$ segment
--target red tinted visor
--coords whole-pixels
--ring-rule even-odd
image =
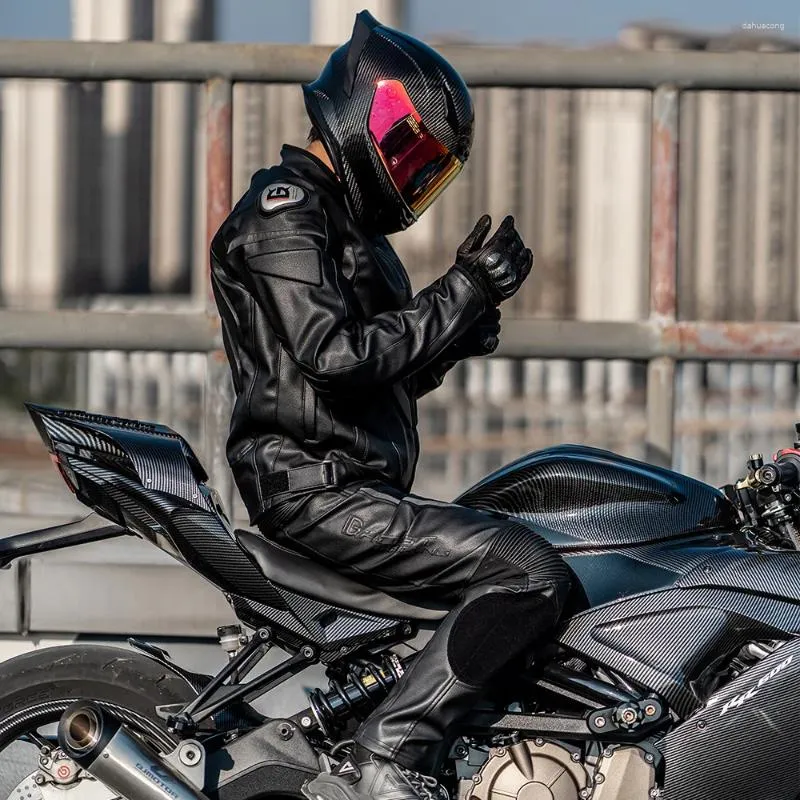
[[[425,211],[460,171],[463,166],[462,161],[452,154],[428,131],[402,83],[396,80],[382,80],[377,83],[369,115],[368,126],[371,139],[394,185],[409,208],[417,217]]]

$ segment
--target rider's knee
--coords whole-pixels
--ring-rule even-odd
[[[540,591],[552,597],[557,607],[561,609],[570,589],[570,572],[564,560],[550,543],[527,526],[516,522],[510,521],[497,529],[486,552],[481,565],[475,576],[480,583],[511,587],[525,591]]]

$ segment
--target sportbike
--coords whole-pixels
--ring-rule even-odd
[[[490,475],[456,499],[459,504],[520,520],[558,547],[573,572],[573,595],[550,648],[504,674],[458,728],[438,779],[457,800],[792,800],[800,795],[800,527],[800,441],[770,459],[752,455],[743,478],[719,490],[675,472],[588,447],[560,446],[533,453]],[[194,674],[152,644],[130,639],[131,649],[79,644],[31,652],[0,664],[0,749],[34,747],[38,766],[6,800],[256,800],[260,798],[300,798],[304,781],[335,766],[347,752],[349,734],[398,680],[448,609],[408,603],[356,583],[251,531],[233,529],[197,457],[183,438],[164,426],[30,404],[29,412],[66,484],[92,512],[84,521],[0,539],[0,566],[35,553],[121,536],[140,536],[204,577],[226,595],[241,624],[219,629],[217,636],[229,660],[217,675]],[[309,692],[306,707],[290,718],[271,718],[258,712],[287,678],[321,662],[330,682]],[[267,669],[258,665],[272,647],[283,651],[284,659]]]

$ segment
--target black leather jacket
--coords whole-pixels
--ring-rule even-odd
[[[254,525],[270,505],[295,494],[374,477],[406,491],[411,487],[419,453],[416,399],[438,385],[455,361],[447,349],[471,327],[489,303],[484,290],[457,265],[414,297],[405,269],[385,237],[368,238],[348,215],[339,181],[317,158],[301,149],[284,146],[280,165],[255,173],[249,189],[213,239],[211,250],[212,285],[222,320],[225,347],[231,366],[236,397],[227,452],[229,463]]]

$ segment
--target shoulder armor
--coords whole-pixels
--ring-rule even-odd
[[[287,209],[302,206],[308,202],[309,194],[304,188],[288,182],[281,181],[271,183],[263,189],[259,197],[258,206],[260,212],[268,216]]]
[[[325,214],[321,207],[318,195],[309,187],[284,179],[282,175],[262,176],[260,181],[254,180],[245,201],[241,203],[237,213],[233,214],[225,231],[225,249],[229,254],[243,245],[258,245],[257,249],[262,252],[267,246],[266,242],[273,242],[269,246],[273,251],[282,248],[297,248],[298,237],[311,237],[319,240],[321,247],[327,239]]]

